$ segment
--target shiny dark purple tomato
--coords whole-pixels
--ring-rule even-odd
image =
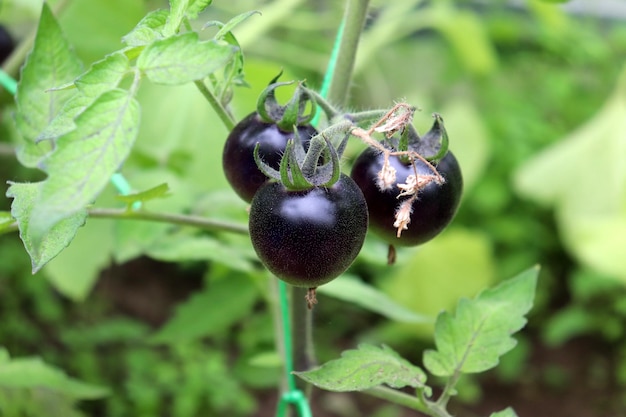
[[[360,189],[350,177],[342,173],[340,179],[331,187],[317,187],[303,191],[289,191],[280,183],[271,182],[259,189],[251,203],[249,222],[249,231],[253,246],[260,260],[276,276],[289,284],[300,287],[314,288],[329,282],[345,271],[357,256],[363,244],[368,224],[368,213],[365,199]]]
[[[222,161],[225,175],[232,188],[243,200],[250,202],[259,188],[266,183],[268,179],[259,169],[254,159],[254,149],[257,143],[260,143],[259,154],[263,161],[273,168],[278,169],[288,140],[294,137],[294,133],[280,130],[275,123],[265,123],[255,111],[240,121],[230,133],[225,144]],[[298,127],[299,135],[306,149],[311,137],[318,133],[310,124]]]
[[[10,34],[4,26],[0,25],[0,63],[4,62],[12,52],[15,46],[15,44]]]
[[[432,182],[418,192],[418,197],[412,205],[411,221],[408,225],[408,229],[402,231],[400,239],[397,235],[397,228],[393,226],[395,219],[395,213],[400,203],[405,197],[397,198],[400,191],[397,187],[388,190],[382,191],[376,186],[377,176],[383,165],[384,159],[382,153],[369,148],[359,155],[352,168],[351,176],[362,190],[368,205],[370,217],[370,227],[372,231],[389,243],[398,246],[415,246],[428,241],[440,233],[452,220],[460,202],[463,185],[462,175],[458,162],[452,153],[448,152],[436,167],[438,171],[445,179],[443,186]],[[396,169],[396,177],[397,183],[404,183],[409,175],[414,174],[413,167],[409,164],[403,163],[398,157],[392,156],[389,163]],[[433,171],[423,162],[416,159],[416,166],[418,174],[430,175]]]

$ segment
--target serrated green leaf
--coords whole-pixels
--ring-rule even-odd
[[[85,224],[87,213],[85,209],[79,210],[72,215],[55,224],[38,242],[33,242],[30,236],[33,209],[42,187],[43,183],[13,183],[9,182],[10,186],[6,193],[7,197],[12,198],[11,214],[17,221],[20,232],[20,237],[31,259],[32,272],[35,273],[68,246],[75,236],[79,228]]]
[[[214,37],[216,39],[220,39],[230,32],[238,25],[250,17],[255,14],[261,14],[260,11],[255,10],[253,11],[245,12],[238,15],[229,20],[228,22],[222,25],[219,30]]]
[[[130,46],[140,46],[147,45],[156,40],[163,38],[161,31],[165,24],[170,13],[170,11],[165,9],[159,9],[150,12],[140,21],[134,29],[122,38],[123,42]]]
[[[189,19],[194,19],[212,3],[212,0],[192,0],[189,5],[186,13]]]
[[[56,149],[45,162],[48,177],[43,183],[40,195],[33,210],[29,238],[36,243],[57,222],[83,209],[94,200],[106,185],[112,175],[121,165],[129,154],[137,134],[139,123],[139,105],[128,91],[116,89],[107,92],[100,96],[83,112],[75,119],[76,129],[58,139]]]
[[[231,246],[212,237],[203,235],[201,236],[181,234],[169,235],[166,239],[162,239],[146,249],[146,254],[151,257],[158,260],[171,262],[209,260],[228,266],[235,270],[249,272],[254,270],[253,261],[254,257],[248,257],[241,253],[239,248]]]
[[[323,389],[342,392],[347,391],[362,391],[383,384],[387,385],[393,388],[412,387],[423,387],[426,380],[426,375],[422,370],[399,356],[395,351],[384,345],[380,348],[372,345],[360,344],[357,350],[348,350],[343,352],[341,358],[332,360],[313,370],[293,373],[313,385]]]
[[[68,91],[47,92],[48,88],[69,82],[79,75],[82,65],[63,36],[61,30],[48,5],[44,2],[33,49],[23,66],[17,90],[16,99],[17,107],[15,117],[17,128],[25,141],[17,150],[19,161],[30,167],[36,167],[38,163],[51,149],[49,145],[37,145],[34,141],[60,110],[72,93]]]
[[[412,323],[429,323],[435,320],[430,317],[418,314],[398,304],[380,290],[353,277],[346,276],[342,276],[329,283],[318,288],[318,292],[341,300],[353,303],[370,311],[378,313],[390,319],[401,322]]]
[[[129,204],[137,202],[144,202],[156,199],[168,197],[169,187],[167,183],[163,183],[156,186],[141,192],[125,195],[120,195],[116,196],[116,198]]]
[[[210,336],[223,331],[245,317],[249,315],[252,308],[258,297],[258,290],[250,278],[242,275],[233,274],[230,277],[213,282],[201,292],[195,294],[188,301],[176,308],[173,318],[166,323],[158,332],[151,337],[151,342],[156,343],[174,344],[187,342]]]
[[[130,67],[128,59],[122,52],[117,52],[107,56],[101,60],[95,63],[83,74],[74,82],[79,91],[86,96],[95,98],[107,91],[116,88],[121,80],[129,71]]]
[[[163,29],[163,33],[165,37],[168,37],[178,33],[179,28],[184,18],[189,5],[192,0],[170,0],[170,10],[169,15]]]
[[[500,356],[512,349],[517,342],[511,336],[526,324],[525,314],[532,308],[538,272],[538,268],[532,268],[505,282],[492,289],[485,290],[473,300],[463,299],[459,301],[455,315],[445,312],[438,316],[435,327],[435,343],[437,350],[427,350],[424,354],[424,365],[435,376],[451,376],[457,373],[477,373],[493,368],[498,364]]]
[[[501,411],[497,412],[491,414],[490,417],[517,417],[517,415],[513,409],[509,407]]]
[[[230,45],[222,44],[212,40],[206,41],[200,41],[196,32],[190,32],[154,42],[143,50],[137,61],[137,67],[144,72],[148,79],[156,84],[176,85],[203,79],[210,74],[225,65],[235,53],[236,48]]]
[[[74,119],[90,105],[94,102],[97,97],[102,94],[117,87],[120,82],[129,69],[129,59],[122,53],[114,53],[95,63],[83,74],[76,79],[73,84],[77,87],[77,91],[64,105],[60,112],[38,136],[37,141],[48,139],[54,139],[70,132],[76,127]]]
[[[62,371],[44,363],[40,358],[16,358],[0,364],[0,387],[5,388],[37,388],[39,389],[44,388],[77,400],[84,399],[96,399],[104,397],[108,395],[109,391],[105,388],[85,383],[69,377]]]

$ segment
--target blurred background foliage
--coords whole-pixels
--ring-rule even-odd
[[[420,248],[400,250],[398,265],[386,267],[386,246],[371,235],[350,274],[384,292],[393,307],[382,315],[356,305],[329,285],[316,308],[316,338],[319,359],[325,361],[363,341],[389,344],[417,363],[431,338],[432,317],[458,300],[538,263],[542,268],[536,305],[517,349],[507,355],[499,369],[485,376],[465,379],[460,388],[462,413],[484,413],[512,404],[521,416],[604,416],[626,408],[626,71],[626,11],[620,1],[577,0],[560,4],[538,1],[373,0],[371,13],[360,46],[349,104],[354,109],[383,108],[402,98],[422,109],[414,119],[419,132],[430,127],[432,111],[442,114],[465,177],[465,196],[455,222],[437,239]],[[0,403],[0,416],[38,416],[54,390],[57,408],[46,406],[47,415],[133,416],[273,415],[280,370],[265,274],[260,268],[246,237],[149,223],[90,219],[70,247],[35,276],[31,276],[29,260],[16,233],[0,236],[0,347]],[[150,210],[195,214],[246,224],[246,207],[227,186],[221,168],[221,148],[227,133],[195,87],[157,87],[146,82],[141,86],[142,123],[138,142],[122,171],[138,191],[167,182],[172,192],[169,198],[148,202]],[[198,22],[228,19],[247,10],[261,10],[234,31],[245,53],[247,88],[236,89],[231,109],[238,119],[254,110],[256,96],[282,67],[285,79],[306,79],[310,86],[319,88],[343,9],[343,2],[291,0],[216,0]],[[168,6],[164,0],[72,0],[54,2],[63,30],[86,65],[121,47],[120,40],[149,10]],[[321,393],[312,401],[317,415],[346,416],[368,414],[383,417],[410,415],[395,407],[343,395]],[[13,156],[12,99],[3,92],[0,134],[0,180],[36,180],[42,174],[21,168]],[[0,21],[18,41],[27,39],[37,21],[41,0],[5,0],[0,3]],[[47,366],[32,357],[40,357],[52,367],[44,389],[6,383],[12,373]],[[102,207],[124,207],[109,189],[95,204]],[[346,153],[345,168],[364,146],[353,142]],[[11,200],[0,197],[0,210],[9,210]]]

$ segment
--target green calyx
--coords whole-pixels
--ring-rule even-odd
[[[282,158],[279,170],[274,169],[263,161],[259,154],[259,144],[255,147],[254,158],[260,170],[267,176],[280,182],[290,191],[300,191],[318,187],[329,187],[339,180],[341,172],[340,165],[340,157],[347,144],[349,136],[346,132],[336,148],[323,132],[311,138],[308,150],[305,151],[303,143],[294,127],[295,137],[289,140]]]
[[[411,125],[407,135],[406,148],[401,150],[409,149],[418,153],[428,161],[436,164],[447,154],[449,146],[449,140],[442,117],[437,113],[433,113],[434,122],[430,130],[421,137],[415,131]],[[402,144],[402,138],[399,143]]]
[[[317,107],[308,90],[305,86],[303,82],[299,82],[293,95],[289,101],[284,105],[280,105],[277,100],[275,94],[276,89],[283,86],[292,85],[295,81],[283,82],[277,82],[278,78],[282,75],[282,70],[269,84],[261,93],[257,101],[257,112],[264,122],[276,124],[280,129],[286,132],[290,132],[294,126],[301,126],[309,124],[316,115]],[[307,114],[307,107],[310,108]]]

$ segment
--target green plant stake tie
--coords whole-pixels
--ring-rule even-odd
[[[111,182],[121,195],[127,195],[132,193],[132,188],[128,182],[125,178],[121,173],[115,173],[110,180]],[[14,79],[1,69],[0,70],[0,85],[7,91],[12,95],[15,96],[17,91],[17,83]],[[132,204],[132,208],[136,210],[141,207],[141,202],[136,202]]]
[[[312,415],[308,401],[306,397],[302,391],[296,388],[295,378],[293,374],[293,361],[291,324],[289,312],[286,283],[279,279],[279,297],[282,320],[282,324],[284,331],[285,370],[286,371],[287,391],[283,393],[279,401],[277,411],[277,417],[285,417],[287,410],[289,404],[294,405],[298,412],[300,417],[312,417]]]

